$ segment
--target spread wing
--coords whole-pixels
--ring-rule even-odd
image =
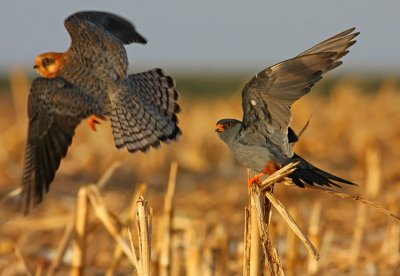
[[[126,51],[123,44],[129,44],[135,42],[145,44],[147,40],[139,34],[130,22],[116,15],[110,13],[93,11],[85,11],[73,14],[66,19],[64,24],[71,37],[71,44],[69,52],[73,54],[77,54],[81,57],[81,61],[91,64],[93,72],[100,78],[106,80],[111,80],[124,79],[127,73],[128,61]]]
[[[247,83],[242,92],[243,123],[242,124],[241,135],[245,136],[248,132],[257,132],[261,134],[281,149],[283,153],[289,157],[292,155],[292,150],[288,140],[288,129],[292,120],[291,105],[302,96],[310,92],[315,83],[321,79],[323,74],[337,67],[342,64],[341,58],[349,52],[346,50],[356,42],[354,39],[359,33],[353,33],[354,28],[339,34],[320,43],[294,58],[282,62],[272,66],[260,72]]]
[[[27,212],[35,205],[42,201],[43,196],[48,190],[62,159],[66,156],[68,148],[71,144],[75,129],[82,119],[95,112],[95,108],[90,108],[87,102],[91,99],[84,95],[79,90],[60,78],[52,79],[37,78],[33,81],[28,100],[28,114],[29,118],[28,135],[26,147],[24,167],[22,179],[22,198],[25,212]]]

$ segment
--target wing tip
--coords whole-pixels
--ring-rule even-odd
[[[134,42],[141,44],[147,44],[147,39],[137,32],[135,25],[128,20],[121,16],[114,13],[107,12],[103,11],[87,10],[77,12],[70,15],[65,19],[64,24],[68,30],[68,25],[75,21],[76,22],[83,21],[87,21],[97,25],[101,26],[108,32],[112,34],[124,44],[129,44]]]

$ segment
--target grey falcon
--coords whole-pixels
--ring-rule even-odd
[[[71,144],[75,129],[83,119],[91,118],[91,126],[93,130],[98,119],[110,118],[115,145],[118,149],[125,148],[132,153],[138,151],[147,152],[151,147],[156,148],[163,142],[167,143],[178,139],[181,134],[177,116],[180,111],[178,100],[178,93],[175,88],[175,81],[158,68],[135,74],[127,74],[128,62],[124,46],[133,42],[146,43],[145,39],[139,34],[131,23],[117,15],[96,11],[74,13],[65,20],[65,25],[71,37],[71,47],[64,53],[47,53],[37,56],[34,67],[42,77],[36,78],[31,85],[28,101],[28,110],[29,122],[24,167],[22,177],[22,199],[26,213],[41,201],[48,190],[62,159],[66,156],[68,148]]]
[[[324,74],[342,64],[341,58],[349,52],[349,48],[356,42],[355,38],[360,34],[355,32],[355,28],[351,28],[332,37],[320,43],[291,59],[279,63],[265,69],[254,76],[245,86],[242,92],[242,101],[243,117],[242,121],[234,119],[223,119],[218,121],[215,129],[218,135],[228,146],[238,161],[258,174],[249,180],[249,186],[260,182],[259,178],[263,175],[272,173],[281,167],[292,162],[300,162],[289,176],[297,186],[302,187],[306,185],[333,186],[341,187],[338,183],[356,185],[351,182],[322,170],[311,164],[295,153],[292,148],[294,143],[298,141],[298,137],[290,126],[292,119],[291,107],[294,102],[311,91],[312,87],[320,80]]]

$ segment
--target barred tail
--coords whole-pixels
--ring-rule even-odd
[[[155,69],[141,73],[129,75],[124,82],[124,86],[126,90],[118,105],[111,113],[111,123],[116,147],[121,148],[126,147],[131,153],[140,150],[144,153],[152,147],[156,148],[160,146],[160,142],[170,142],[178,139],[182,132],[178,126],[178,119],[176,114],[180,112],[180,107],[177,102],[178,98],[178,93],[175,89],[175,81],[170,77],[165,75],[161,69]]]

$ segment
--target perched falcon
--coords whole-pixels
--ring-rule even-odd
[[[304,95],[310,92],[313,85],[321,79],[323,74],[337,67],[342,64],[341,58],[348,53],[348,49],[356,42],[355,38],[358,34],[353,27],[318,44],[295,57],[272,66],[260,72],[247,83],[242,92],[243,120],[223,119],[217,122],[216,131],[221,139],[228,145],[239,162],[259,174],[249,180],[249,185],[260,182],[259,178],[264,174],[271,174],[283,165],[293,162],[300,162],[294,172],[289,175],[295,184],[303,188],[305,184],[312,185],[330,186],[332,185],[340,187],[337,183],[354,184],[351,182],[328,173],[314,166],[293,152],[292,145],[299,139],[290,126],[292,119],[291,107],[294,102]]]
[[[145,152],[152,147],[159,147],[161,142],[177,140],[181,134],[178,124],[177,114],[180,110],[178,103],[178,94],[175,88],[175,81],[160,69],[155,69],[137,74],[127,74],[128,62],[124,45],[134,42],[146,43],[145,39],[137,32],[132,24],[119,16],[108,13],[88,11],[75,13],[65,20],[65,25],[71,37],[71,47],[64,53],[45,53],[37,57],[34,68],[43,76],[34,80],[29,93],[28,108],[29,122],[25,161],[22,182],[25,211],[29,211],[33,206],[41,202],[51,183],[63,157],[65,157],[76,127],[82,119],[92,116],[91,125],[93,130],[98,119],[110,118],[116,148],[125,148],[132,153],[139,150]]]

